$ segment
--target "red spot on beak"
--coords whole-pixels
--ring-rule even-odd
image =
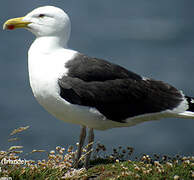
[[[7,29],[12,30],[16,27],[13,25],[7,25]]]

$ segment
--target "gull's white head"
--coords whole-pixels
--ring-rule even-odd
[[[17,28],[23,28],[27,29],[33,33],[37,37],[46,37],[51,36],[63,38],[66,42],[66,44],[69,39],[70,36],[71,26],[70,20],[68,16],[62,9],[52,6],[44,6],[35,9],[23,17],[11,19],[5,22],[3,28],[5,29],[9,29],[11,30]]]

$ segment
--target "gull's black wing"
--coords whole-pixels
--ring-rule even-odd
[[[121,67],[103,60],[95,59],[91,59],[85,56],[79,58],[80,54],[76,59],[70,61],[65,65],[69,70],[67,75],[58,80],[58,83],[60,87],[60,93],[61,97],[73,104],[94,107],[107,118],[111,120],[121,122],[125,122],[125,119],[128,118],[140,115],[159,112],[167,110],[171,110],[176,107],[182,102],[183,98],[182,94],[175,88],[161,81],[157,81],[150,79],[142,79],[140,76]]]

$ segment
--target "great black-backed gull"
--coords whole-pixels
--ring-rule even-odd
[[[49,112],[57,118],[66,122],[82,125],[78,150],[77,159],[81,157],[81,151],[86,135],[86,127],[89,128],[89,141],[88,152],[90,152],[94,138],[93,129],[104,130],[111,128],[131,126],[147,121],[163,118],[173,117],[184,118],[194,118],[194,99],[186,96],[180,91],[168,84],[161,81],[157,81],[149,78],[142,77],[120,66],[101,59],[92,58],[70,49],[68,49],[67,45],[70,35],[71,25],[68,15],[62,9],[51,6],[44,6],[34,10],[23,17],[11,19],[5,22],[3,29],[24,28],[32,32],[36,37],[28,52],[28,63],[30,83],[33,93],[38,102]],[[85,162],[85,166],[88,167],[90,153],[88,153]]]

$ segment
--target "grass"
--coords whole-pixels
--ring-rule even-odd
[[[88,177],[92,177],[96,176],[98,180],[99,179],[107,180],[114,179],[120,179],[124,180],[135,179],[151,179],[155,180],[160,179],[184,179],[188,180],[194,178],[193,169],[194,171],[194,164],[190,163],[191,162],[190,160],[186,161],[188,163],[182,162],[170,162],[160,163],[157,161],[152,162],[154,163],[148,163],[144,161],[132,161],[128,160],[130,161],[119,162],[119,161],[114,163],[103,165],[99,165],[95,166],[88,170],[84,176],[88,178]]]
[[[188,180],[190,179],[194,179],[194,156],[188,157],[184,157],[178,156],[171,158],[165,155],[161,157],[155,154],[152,158],[148,155],[145,155],[133,161],[129,160],[134,150],[130,147],[123,148],[119,147],[113,150],[112,154],[106,156],[106,146],[97,143],[97,146],[93,152],[93,157],[91,163],[91,168],[87,170],[83,168],[77,169],[73,169],[73,160],[75,159],[76,151],[75,152],[72,146],[67,149],[57,146],[55,150],[48,152],[41,150],[34,150],[30,153],[38,153],[42,152],[47,153],[47,157],[48,158],[36,161],[31,160],[25,161],[21,157],[23,146],[11,146],[8,150],[4,151],[0,151],[0,180],[3,177],[10,177],[14,180],[40,180],[44,179],[48,180],[65,179],[81,179],[85,180],[89,179],[104,180],[118,179],[121,180],[140,179],[144,180],[171,179],[175,180],[182,179]],[[28,129],[30,127],[22,127],[14,130],[11,134],[11,136],[16,135],[16,134]],[[10,137],[11,140],[17,141],[17,137]],[[80,160],[81,164],[84,158],[84,154]]]

